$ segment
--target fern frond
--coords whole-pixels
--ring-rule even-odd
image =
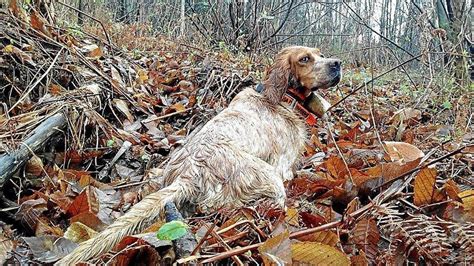
[[[425,215],[416,215],[392,224],[390,227],[392,242],[403,249],[408,258],[413,258],[419,261],[423,260],[438,263],[446,263],[450,260],[449,256],[451,252],[451,245],[447,234],[441,225],[441,222]]]
[[[465,265],[473,264],[474,260],[474,224],[471,223],[467,224],[463,224],[451,223],[448,227],[453,245],[456,248],[451,256],[453,262],[458,263]]]

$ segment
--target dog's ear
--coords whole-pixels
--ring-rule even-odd
[[[293,78],[291,76],[291,67],[288,55],[286,51],[284,50],[277,55],[276,59],[269,72],[268,77],[265,82],[265,87],[264,94],[265,98],[273,104],[278,104],[281,100],[283,96],[288,88],[290,82]]]

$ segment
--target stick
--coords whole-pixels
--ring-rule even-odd
[[[61,112],[48,118],[37,127],[18,149],[10,153],[6,153],[0,156],[0,186],[2,186],[31,156],[31,151],[35,152],[44,146],[45,143],[55,134],[66,126],[67,120]]]
[[[250,250],[256,249],[266,242],[261,242],[249,246],[243,247],[238,248],[224,252],[218,255],[207,259],[200,262],[200,264],[210,263],[213,262],[237,255],[242,254]],[[344,221],[342,218],[337,221],[332,222],[316,227],[302,230],[291,233],[289,237],[291,239],[297,238],[302,236],[321,231],[329,229],[334,228],[342,224]],[[348,215],[355,219],[363,214],[375,205],[372,202]]]

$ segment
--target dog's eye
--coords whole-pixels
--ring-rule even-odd
[[[326,57],[322,54],[320,54],[321,59],[322,58],[324,58]]]
[[[308,62],[310,58],[307,56],[304,57],[299,60],[301,63],[307,63]]]

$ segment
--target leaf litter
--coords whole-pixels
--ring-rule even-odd
[[[147,40],[147,45],[155,53],[127,54],[123,48],[96,39],[85,39],[70,34],[32,8],[26,10],[11,1],[10,12],[0,11],[0,56],[2,62],[0,124],[0,156],[14,152],[36,127],[57,113],[66,117],[67,128],[38,150],[8,182],[2,181],[4,196],[12,205],[1,212],[10,213],[1,226],[2,247],[0,257],[2,263],[53,262],[110,224],[146,195],[160,188],[162,170],[170,153],[184,143],[185,139],[225,107],[243,87],[258,83],[270,62],[266,57],[249,58],[190,46],[160,37]],[[429,111],[412,108],[397,108],[404,99],[389,86],[376,86],[375,109],[371,110],[365,95],[353,95],[353,99],[333,108],[329,117],[321,120],[311,128],[302,166],[293,180],[287,182],[288,209],[284,211],[263,200],[245,208],[234,210],[223,209],[207,215],[192,213],[186,221],[199,243],[192,256],[177,261],[206,263],[229,260],[237,264],[323,263],[337,265],[394,263],[406,261],[436,263],[473,262],[474,212],[472,134],[470,129],[446,143],[450,130],[429,117]],[[146,233],[124,238],[114,251],[96,259],[96,263],[130,264],[136,258],[153,264],[176,261],[171,242],[156,239],[158,228],[167,231],[160,220]],[[333,104],[342,97],[334,90],[325,94]],[[338,89],[346,92],[356,85],[343,80]],[[125,36],[113,42],[120,44],[128,43]],[[449,153],[445,160],[435,160]]]

